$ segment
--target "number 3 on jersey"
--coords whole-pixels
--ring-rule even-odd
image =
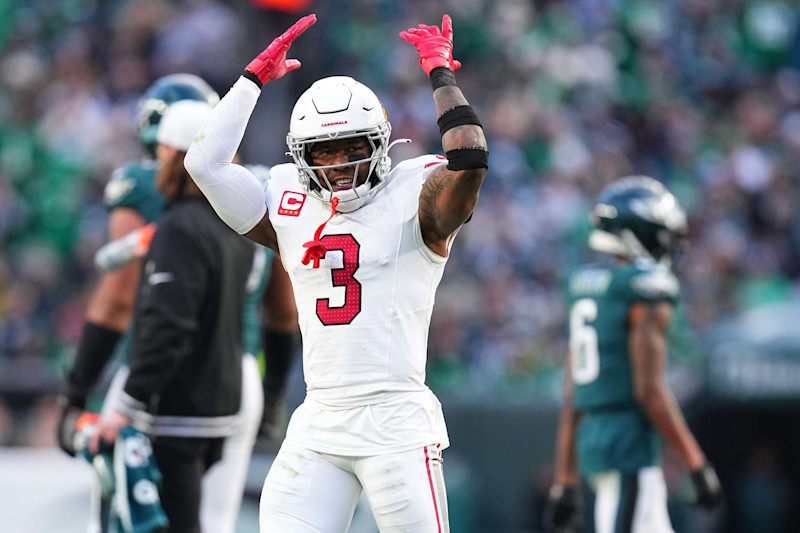
[[[600,368],[597,330],[589,324],[596,319],[598,310],[596,301],[588,298],[582,298],[573,304],[570,314],[570,337],[571,367],[573,382],[577,384],[588,384],[598,378]]]
[[[334,287],[345,287],[345,293],[344,304],[339,307],[330,307],[330,298],[321,298],[316,300],[316,313],[321,322],[325,325],[345,325],[351,323],[361,310],[361,283],[353,277],[359,267],[360,245],[351,234],[327,235],[320,239],[328,251],[337,250],[343,251],[343,263],[341,268],[335,268],[331,270],[332,283]]]

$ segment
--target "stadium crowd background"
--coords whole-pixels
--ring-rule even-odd
[[[242,148],[245,161],[269,164],[287,161],[284,140],[292,102],[315,78],[346,73],[371,87],[381,97],[393,126],[393,138],[410,137],[415,143],[396,148],[395,159],[441,150],[429,84],[416,65],[416,56],[397,36],[398,31],[420,22],[437,23],[444,11],[453,15],[459,84],[482,118],[490,145],[490,169],[474,219],[461,231],[440,288],[431,329],[429,379],[435,391],[455,397],[507,398],[518,403],[542,395],[557,396],[566,338],[563,284],[571,269],[586,259],[587,214],[598,191],[611,180],[630,173],[649,174],[665,182],[690,214],[690,244],[677,267],[685,295],[674,337],[673,363],[689,377],[699,375],[705,355],[703,339],[722,321],[766,303],[793,301],[800,286],[800,9],[795,2],[774,0],[362,0],[336,1],[0,0],[0,445],[51,446],[55,412],[53,400],[64,364],[73,354],[96,275],[92,255],[106,240],[106,212],[102,204],[102,190],[113,168],[141,155],[135,124],[138,96],[159,75],[184,71],[199,74],[223,95],[250,58],[301,13],[316,11],[320,22],[291,49],[305,66],[278,83],[268,85]],[[772,477],[761,492],[773,507],[788,507],[797,484]],[[755,472],[776,471],[773,447],[752,450]],[[758,531],[783,531],[773,515]]]

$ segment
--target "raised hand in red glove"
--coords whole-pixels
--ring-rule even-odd
[[[461,63],[453,58],[453,37],[452,20],[450,16],[445,14],[442,20],[442,31],[436,26],[428,26],[421,23],[418,28],[411,28],[406,31],[400,32],[400,38],[414,45],[418,52],[421,66],[428,76],[434,68],[441,67],[454,71],[461,67]]]
[[[287,73],[300,67],[302,63],[295,59],[286,59],[286,55],[292,43],[304,32],[316,22],[316,16],[312,14],[302,18],[280,36],[273,40],[267,48],[247,65],[246,70],[256,76],[262,85],[270,81],[279,79]]]

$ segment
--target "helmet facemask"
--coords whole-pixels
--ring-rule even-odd
[[[388,156],[388,139],[391,132],[391,125],[387,121],[369,131],[358,131],[346,133],[326,134],[309,138],[296,138],[290,132],[286,139],[290,150],[289,153],[300,171],[300,181],[308,194],[328,203],[335,197],[339,198],[338,211],[345,212],[353,211],[365,204],[374,193],[382,187],[391,167],[391,160]],[[318,143],[358,137],[364,137],[371,150],[371,155],[366,158],[341,164],[323,165],[313,165],[310,153],[313,146]],[[353,188],[347,190],[333,191],[333,185],[327,176],[326,171],[344,167],[353,167]],[[358,175],[361,165],[368,165],[368,173],[363,183],[358,183]]]

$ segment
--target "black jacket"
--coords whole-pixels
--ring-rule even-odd
[[[167,209],[161,219],[145,260],[136,298],[132,331],[130,370],[121,400],[121,410],[134,418],[135,425],[155,435],[194,437],[218,437],[230,435],[235,429],[235,415],[240,407],[243,345],[243,311],[247,279],[251,268],[254,245],[221,221],[205,198],[192,196],[179,200]]]

